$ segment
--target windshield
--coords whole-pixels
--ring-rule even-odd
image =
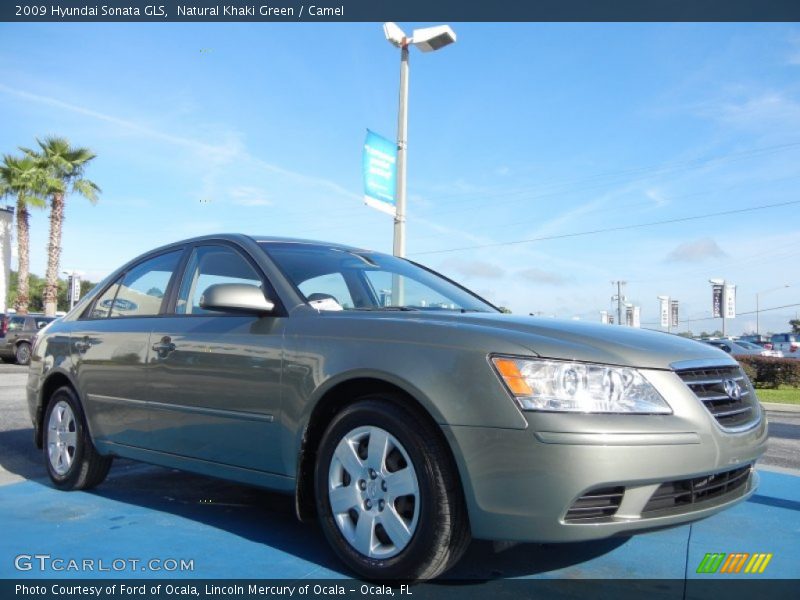
[[[413,310],[475,312],[497,312],[497,309],[472,293],[441,276],[409,262],[389,255],[357,250],[349,250],[305,243],[259,242],[262,248],[311,305],[320,310]]]

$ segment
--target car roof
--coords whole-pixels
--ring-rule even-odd
[[[221,240],[236,241],[242,241],[249,240],[259,243],[277,243],[300,244],[310,245],[329,248],[334,248],[351,251],[364,252],[372,252],[369,250],[355,247],[344,244],[299,238],[263,235],[253,235],[238,233],[219,233],[217,234],[208,234],[171,242],[151,251],[156,251],[174,246],[203,241]]]
[[[247,236],[259,243],[280,243],[289,244],[310,245],[322,247],[339,249],[358,252],[373,252],[370,250],[350,246],[345,244],[298,238],[294,238],[270,236]]]

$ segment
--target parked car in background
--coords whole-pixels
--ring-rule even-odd
[[[783,357],[783,353],[779,351],[764,348],[756,344],[741,340],[723,339],[710,339],[708,340],[702,340],[706,343],[721,349],[730,354],[735,355],[755,355],[780,358]]]
[[[370,579],[411,580],[433,578],[457,562],[472,537],[485,540],[571,542],[622,536],[697,521],[748,499],[758,486],[755,462],[766,449],[768,425],[750,381],[734,358],[715,348],[676,336],[626,327],[508,315],[460,285],[414,262],[339,244],[241,235],[216,235],[181,241],[153,250],[125,264],[81,300],[75,309],[40,334],[29,369],[27,397],[36,440],[53,485],[64,490],[86,489],[103,482],[116,455],[291,493],[299,518],[316,518],[336,554],[356,573]]]
[[[771,338],[773,349],[782,351],[785,357],[796,358],[800,358],[800,335],[791,333],[784,333],[780,334],[774,334]]]
[[[748,335],[744,335],[733,339],[749,342],[757,345],[767,349],[772,349],[772,344],[770,336],[761,334],[752,334]]]
[[[4,316],[0,322],[0,358],[14,361],[21,365],[29,364],[35,336],[41,329],[54,320],[54,317],[49,317],[39,314],[32,314],[24,315],[10,314]]]

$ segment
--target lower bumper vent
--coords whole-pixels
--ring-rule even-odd
[[[662,483],[650,499],[642,512],[642,516],[654,516],[653,513],[683,508],[687,509],[700,508],[702,503],[728,496],[732,499],[744,493],[751,474],[751,464],[732,470],[695,478]]]
[[[568,511],[565,518],[565,522],[587,522],[608,520],[615,515],[620,506],[625,488],[621,486],[614,487],[600,488],[589,491],[575,501]]]

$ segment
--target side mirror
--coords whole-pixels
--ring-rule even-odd
[[[256,285],[234,283],[210,285],[202,294],[199,304],[201,309],[229,312],[264,314],[274,311],[275,304],[266,298],[262,289]]]

